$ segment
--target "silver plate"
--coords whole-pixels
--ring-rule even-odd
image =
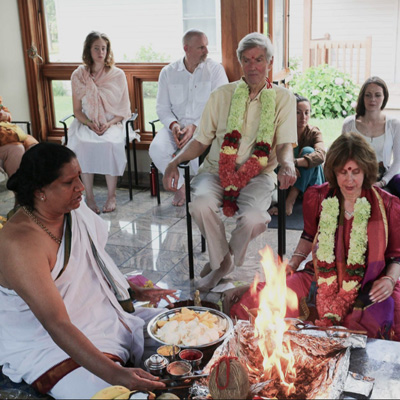
[[[217,340],[206,344],[195,346],[185,346],[181,344],[177,345],[182,349],[189,348],[207,348],[215,344],[222,342],[229,334],[233,328],[233,324],[231,319],[225,314],[219,311],[212,309],[204,307],[188,306],[165,311],[152,319],[148,324],[147,330],[150,337],[162,344],[173,344],[162,341],[157,336],[156,338],[155,334],[157,327],[157,322],[163,320],[168,321],[172,317],[177,314],[181,312],[182,308],[187,308],[199,313],[203,313],[208,312],[217,316],[227,321],[227,328],[224,334]]]

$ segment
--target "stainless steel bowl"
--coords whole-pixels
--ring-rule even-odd
[[[145,367],[149,373],[150,372],[153,375],[158,376],[162,376],[165,372],[166,369],[169,364],[169,362],[165,357],[161,356],[158,354],[152,354],[144,363]]]
[[[187,376],[191,373],[192,369],[191,364],[185,361],[174,361],[167,366],[167,371],[170,376],[175,379],[180,378]]]
[[[158,354],[164,357],[170,362],[175,361],[177,358],[180,351],[180,347],[176,345],[163,345],[157,348],[157,354]]]
[[[182,344],[177,344],[181,349],[192,348],[199,348],[197,349],[207,348],[223,341],[229,334],[233,328],[233,324],[231,319],[225,314],[219,311],[212,309],[204,307],[188,306],[190,307],[184,307],[200,313],[210,312],[210,313],[218,316],[226,321],[226,325],[227,327],[225,332],[219,339],[209,343],[201,345],[195,346],[186,346]],[[149,336],[158,342],[162,344],[173,344],[171,343],[167,343],[161,340],[155,335],[157,329],[157,321],[168,321],[172,317],[177,314],[181,312],[182,308],[174,308],[174,309],[166,311],[154,317],[148,324],[147,328]]]
[[[187,349],[185,349],[180,351],[179,356],[181,360],[191,363],[192,369],[197,369],[200,365],[202,361],[203,357],[203,352],[197,349],[191,348]]]

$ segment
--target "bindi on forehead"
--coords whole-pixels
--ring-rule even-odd
[[[350,171],[353,169],[350,165],[348,168],[347,166],[347,170]]]

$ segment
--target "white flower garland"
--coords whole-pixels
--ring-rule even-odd
[[[275,90],[269,89],[263,89],[260,94],[261,110],[260,120],[257,135],[256,142],[265,142],[271,145],[274,134],[275,101],[276,97],[276,93]],[[249,87],[244,81],[240,81],[233,94],[227,125],[227,132],[231,132],[235,130],[241,132],[243,125],[247,101],[249,97]]]
[[[337,229],[339,210],[339,200],[335,197],[325,199],[322,203],[322,209],[320,217],[319,227],[318,248],[316,254],[318,259],[323,262],[330,263],[334,262],[335,258],[334,252],[335,242],[335,234]]]
[[[371,214],[371,206],[367,199],[365,197],[357,199],[354,208],[354,217],[353,224],[350,237],[350,244],[347,263],[349,265],[361,264],[361,265],[365,263],[365,255],[368,241],[367,232],[368,221]]]
[[[325,199],[322,203],[322,208],[319,227],[318,248],[316,253],[318,260],[330,263],[334,262],[335,258],[334,250],[335,244],[335,234],[338,226],[339,206],[339,200],[335,197]],[[371,206],[366,198],[357,198],[354,208],[354,218],[350,236],[350,244],[347,262],[348,265],[363,264],[365,263],[366,246],[368,241],[367,232],[368,221],[371,214]]]

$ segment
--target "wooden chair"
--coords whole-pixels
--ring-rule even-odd
[[[132,175],[132,169],[130,155],[130,144],[131,142],[129,138],[129,125],[134,132],[134,125],[138,115],[136,110],[127,121],[126,119],[125,127],[126,139],[125,147],[127,155],[128,174],[129,188],[129,196],[131,201],[133,198]],[[136,153],[136,141],[134,138],[132,141],[133,158],[134,166],[135,181],[135,185],[138,186],[138,173]],[[67,122],[66,122],[69,118],[74,117],[74,114],[70,114],[59,121],[63,126],[64,132],[64,145],[67,145],[68,141],[68,131]]]

